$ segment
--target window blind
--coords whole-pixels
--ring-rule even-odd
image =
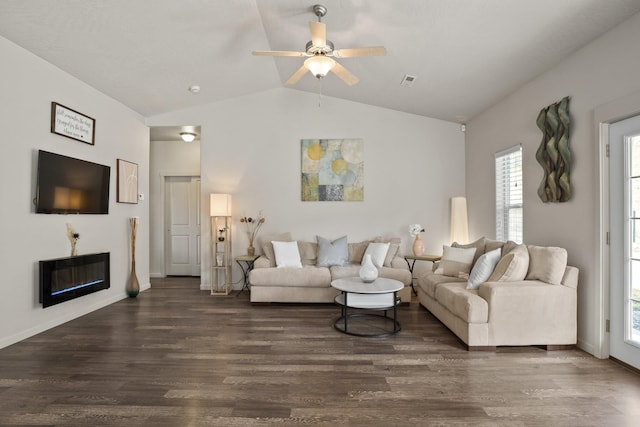
[[[520,243],[523,241],[523,196],[522,173],[522,149],[521,144],[499,152],[495,153],[496,193],[496,239],[505,241],[510,240]]]

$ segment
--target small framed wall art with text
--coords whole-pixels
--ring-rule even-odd
[[[65,137],[86,143],[91,145],[95,145],[95,119],[81,113],[58,103],[52,101],[51,106],[51,132]]]

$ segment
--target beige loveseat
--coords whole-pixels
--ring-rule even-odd
[[[499,260],[487,281],[480,283],[477,289],[467,289],[468,279],[462,278],[453,271],[448,271],[440,265],[434,267],[435,273],[427,272],[418,279],[417,293],[420,303],[442,322],[467,345],[469,350],[494,350],[496,346],[542,345],[549,350],[566,348],[577,343],[577,300],[578,268],[566,266],[566,249],[519,245],[512,242],[503,243],[483,238],[462,248],[477,248],[473,263],[477,263],[481,255],[497,249],[502,249]]]
[[[358,276],[361,261],[369,243],[390,243],[389,248],[382,267],[378,267],[379,277],[394,279],[402,282],[406,287],[397,293],[403,303],[409,303],[411,299],[411,286],[412,278],[407,264],[402,257],[398,255],[400,239],[389,239],[377,238],[373,240],[354,243],[348,243],[348,265],[324,267],[317,266],[318,250],[318,244],[314,242],[297,241],[298,248],[302,264],[302,268],[277,268],[272,241],[282,241],[289,242],[293,241],[289,232],[279,235],[265,236],[261,241],[261,247],[264,253],[254,262],[254,267],[249,274],[249,282],[251,287],[250,300],[254,303],[280,302],[291,303],[331,303],[340,292],[330,286],[332,280],[341,278]]]

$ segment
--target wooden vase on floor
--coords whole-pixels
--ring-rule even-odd
[[[138,295],[140,291],[140,287],[138,279],[136,274],[135,261],[135,244],[138,221],[138,217],[133,217],[129,219],[131,227],[131,273],[127,282],[126,287],[126,292],[129,297],[134,298]]]
[[[422,240],[419,234],[415,236],[415,239],[413,245],[413,250],[414,256],[420,256],[424,254],[424,245]]]

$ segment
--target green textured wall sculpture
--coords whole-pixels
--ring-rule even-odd
[[[570,180],[571,158],[569,144],[570,119],[569,112],[569,97],[565,97],[559,102],[542,109],[539,114],[536,123],[543,134],[541,143],[536,153],[536,159],[543,169],[544,176],[537,192],[541,200],[546,203],[551,202],[565,202],[569,200],[572,194]]]

